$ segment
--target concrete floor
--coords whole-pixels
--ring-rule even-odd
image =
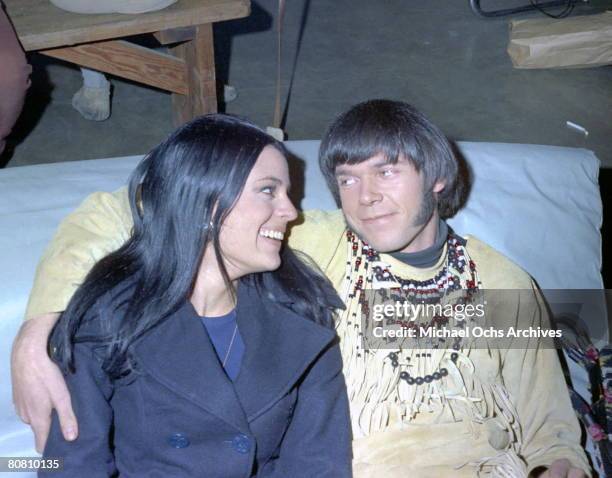
[[[285,28],[283,87],[286,94],[291,84],[291,96],[287,113],[286,130],[290,139],[319,138],[333,118],[352,104],[368,98],[382,97],[406,100],[420,108],[453,139],[464,140],[533,143],[583,147],[593,150],[607,167],[612,164],[612,67],[569,70],[515,70],[507,54],[508,18],[487,20],[472,15],[467,0],[295,0],[287,2]],[[70,65],[34,54],[29,58],[34,67],[33,82],[24,112],[13,136],[13,149],[0,162],[9,167],[41,163],[145,153],[172,130],[169,94],[113,78],[112,117],[99,123],[84,120],[70,105],[71,97],[81,84],[80,72]],[[275,34],[272,28],[277,0],[257,0],[250,18],[218,24],[215,31],[218,77],[238,88],[239,98],[225,107],[227,112],[245,115],[264,127],[272,122],[275,72]],[[576,8],[582,14],[606,7],[612,8],[612,0],[594,0],[589,6]],[[486,9],[516,5],[518,0],[483,0]],[[588,138],[565,127],[568,119],[590,130]]]

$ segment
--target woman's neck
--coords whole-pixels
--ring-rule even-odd
[[[225,315],[235,308],[235,293],[236,281],[233,281],[231,289],[228,287],[215,260],[212,264],[210,261],[203,260],[200,266],[192,294],[190,300],[196,312],[201,316],[207,316],[212,317]]]

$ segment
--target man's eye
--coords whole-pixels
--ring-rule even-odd
[[[395,174],[395,170],[393,169],[383,169],[380,174],[384,177],[390,177],[394,175]]]
[[[343,187],[352,185],[355,181],[354,178],[338,178],[338,182],[339,186]]]

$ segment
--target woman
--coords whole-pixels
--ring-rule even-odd
[[[55,416],[44,456],[64,458],[64,470],[59,476],[105,476],[224,477],[333,477],[350,476],[350,441],[348,407],[339,351],[332,326],[330,309],[341,305],[326,281],[281,245],[287,224],[298,215],[288,196],[289,176],[283,146],[247,121],[223,115],[208,115],[184,125],[143,159],[129,180],[129,195],[134,224],[131,238],[120,249],[99,261],[75,294],[50,336],[51,355],[65,372],[80,430],[77,441],[65,442]]]

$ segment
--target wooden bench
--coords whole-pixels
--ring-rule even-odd
[[[217,111],[217,106],[212,23],[247,16],[250,12],[250,0],[181,0],[163,10],[135,15],[117,14],[103,14],[87,15],[71,13],[55,7],[47,0],[4,0],[7,11],[25,51],[35,51],[48,56],[159,88],[172,93],[173,117],[176,125],[181,124],[198,115]],[[161,45],[169,45],[169,53],[163,53],[119,39],[145,33],[153,33]]]

